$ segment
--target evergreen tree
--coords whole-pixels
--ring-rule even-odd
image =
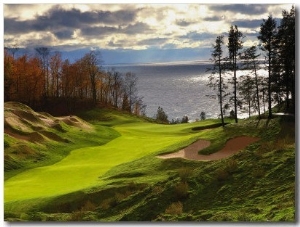
[[[157,112],[156,117],[155,115],[156,121],[164,123],[169,123],[167,114],[165,112],[162,107],[159,106]]]
[[[273,71],[274,65],[273,67],[274,60],[276,56],[276,37],[277,33],[276,24],[275,18],[274,20],[272,16],[269,16],[267,20],[264,19],[263,22],[260,27],[260,34],[258,38],[262,43],[261,48],[266,54],[265,56],[267,61],[268,79],[268,119],[272,118],[272,111],[271,106],[272,102],[271,93],[271,88],[273,76],[274,72]]]
[[[286,110],[290,110],[290,104],[289,95],[292,99],[292,110],[295,111],[295,10],[294,5],[290,12],[284,10],[282,13],[283,17],[280,24],[278,28],[278,33],[277,35],[279,52],[278,50],[278,61],[280,68],[281,79],[280,84],[284,86],[285,95],[286,99]]]
[[[202,111],[200,114],[200,118],[201,120],[205,120],[206,118],[206,113]]]
[[[248,76],[243,76],[239,78],[241,81],[238,88],[240,97],[241,97],[241,105],[246,104],[247,107],[245,108],[247,111],[250,119],[251,113],[251,108],[255,105],[253,105],[255,101],[255,81],[252,77]]]
[[[211,76],[210,74],[208,86],[218,90],[217,94],[219,99],[220,111],[220,113],[222,125],[224,127],[223,105],[223,98],[225,97],[225,93],[224,89],[226,89],[226,85],[225,85],[223,80],[222,75],[224,72],[224,67],[225,61],[223,57],[223,52],[222,47],[224,43],[223,39],[225,38],[222,36],[218,36],[215,41],[215,45],[213,45],[213,50],[211,56],[213,57],[210,59],[213,64],[212,68],[207,69],[207,71],[211,71]]]
[[[251,46],[244,51],[241,58],[244,60],[243,63],[243,68],[247,70],[251,70],[254,73],[255,79],[254,79],[256,94],[255,98],[257,106],[258,113],[259,119],[260,117],[260,106],[259,87],[259,79],[257,71],[259,70],[259,62],[258,58],[260,55],[261,54],[256,54],[257,50],[256,46]]]
[[[233,71],[233,86],[234,92],[233,90],[234,96],[234,104],[235,120],[236,124],[238,122],[237,113],[237,105],[238,107],[237,98],[237,81],[236,72],[238,68],[237,64],[237,60],[239,55],[239,50],[242,49],[243,45],[242,38],[243,38],[243,34],[239,31],[237,26],[235,25],[236,26],[231,26],[230,29],[228,37],[228,41],[229,61],[229,69]]]

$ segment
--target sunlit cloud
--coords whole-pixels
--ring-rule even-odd
[[[174,49],[179,50],[196,48],[200,53],[203,49],[203,58],[207,58],[207,48],[211,46],[215,40],[216,36],[228,33],[231,25],[237,25],[246,36],[245,45],[257,43],[256,39],[262,20],[271,15],[275,18],[280,18],[283,10],[291,10],[292,4],[273,5],[267,4],[215,4],[211,5],[207,4],[22,4],[4,4],[4,45],[8,47],[14,45],[22,47],[47,46],[53,46],[64,52],[64,48],[80,49],[90,47],[97,47],[101,50],[141,50],[154,49],[161,50]]]

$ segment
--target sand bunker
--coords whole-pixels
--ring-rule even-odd
[[[163,159],[176,158],[182,158],[192,160],[206,161],[217,160],[228,157],[244,149],[246,146],[259,140],[259,138],[252,137],[246,136],[240,136],[235,138],[234,138],[227,141],[227,142],[223,148],[217,152],[209,155],[199,155],[198,152],[199,151],[209,146],[211,142],[204,140],[198,140],[198,141],[179,151],[174,153],[163,155],[158,156],[158,157]]]

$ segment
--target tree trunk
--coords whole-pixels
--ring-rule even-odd
[[[268,58],[269,62],[268,69],[269,73],[268,84],[268,118],[271,119],[272,117],[271,96],[271,52],[269,52],[269,60]]]
[[[259,95],[259,91],[258,78],[256,69],[256,65],[254,62],[255,81],[256,89],[256,94],[258,109],[258,113],[259,119],[261,118],[260,113],[260,104]]]

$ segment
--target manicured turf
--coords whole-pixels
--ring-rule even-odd
[[[199,132],[192,132],[192,127],[200,124],[160,125],[144,122],[135,122],[118,125],[113,128],[121,134],[121,136],[102,146],[90,147],[74,150],[64,159],[52,165],[32,169],[21,173],[5,181],[4,188],[4,201],[7,202],[54,196],[96,186],[102,183],[99,177],[104,174],[113,167],[142,157],[150,154],[154,154],[172,145],[181,143],[199,135]]]

